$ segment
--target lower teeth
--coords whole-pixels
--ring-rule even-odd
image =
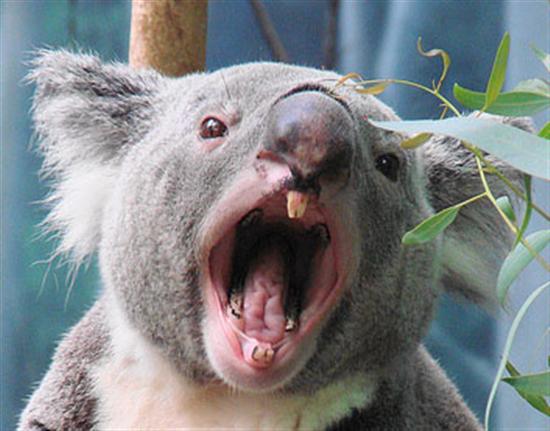
[[[297,329],[298,325],[297,321],[292,318],[288,318],[286,319],[285,332],[291,332]]]
[[[238,293],[234,292],[230,297],[229,306],[229,310],[232,315],[233,316],[239,320],[242,316],[243,302],[244,302],[242,293]]]
[[[267,364],[271,363],[273,359],[275,353],[273,349],[270,347],[263,347],[259,345],[258,345],[256,346],[255,346],[252,352],[252,359],[256,361],[257,362],[261,362]]]

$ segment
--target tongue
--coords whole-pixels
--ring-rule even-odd
[[[244,285],[244,307],[243,311],[244,323],[243,331],[250,337],[264,343],[276,343],[284,337],[285,329],[284,295],[288,278],[281,249],[275,245],[261,249],[257,257],[250,264]]]

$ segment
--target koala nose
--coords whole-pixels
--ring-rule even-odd
[[[276,158],[280,159],[289,166],[293,178],[289,188],[303,192],[320,192],[319,177],[324,176],[328,181],[348,175],[353,153],[353,141],[354,131],[352,118],[345,105],[331,97],[319,91],[303,91],[291,95],[280,100],[272,107],[268,117],[265,139],[263,145],[264,152]]]

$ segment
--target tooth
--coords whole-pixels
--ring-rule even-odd
[[[267,363],[271,363],[273,359],[275,351],[271,348],[267,348],[265,352],[265,356],[264,357]]]
[[[261,347],[260,345],[256,345],[253,350],[252,353],[252,359],[258,362],[261,362],[265,364],[268,364],[272,362],[274,355],[274,350],[270,347]]]
[[[304,214],[307,208],[309,197],[307,194],[296,191],[289,191],[287,194],[287,212],[289,218],[301,218]]]
[[[263,211],[258,208],[251,211],[246,215],[243,218],[240,222],[239,225],[243,227],[248,227],[255,224],[260,221],[260,220],[263,215]]]
[[[293,318],[290,317],[286,319],[285,331],[287,332],[291,332],[295,330],[296,329],[298,325],[297,321]]]
[[[239,319],[242,317],[241,314],[243,306],[243,297],[242,293],[234,293],[230,295],[229,306],[229,310],[232,315],[236,318]]]
[[[326,225],[324,224],[318,223],[311,228],[310,232],[311,232],[321,241],[321,245],[323,246],[327,246],[330,242],[331,238],[330,239],[330,234]]]

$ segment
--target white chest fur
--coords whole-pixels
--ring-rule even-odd
[[[95,393],[98,399],[98,430],[190,430],[194,429],[227,430],[321,430],[348,414],[354,408],[364,407],[371,401],[375,386],[373,380],[365,375],[355,376],[327,387],[310,396],[287,396],[263,395],[235,392],[225,386],[206,387],[194,385],[181,377],[170,364],[133,331],[126,326],[123,333],[115,334],[116,339],[123,335],[124,343],[116,345],[114,356],[95,370]]]

